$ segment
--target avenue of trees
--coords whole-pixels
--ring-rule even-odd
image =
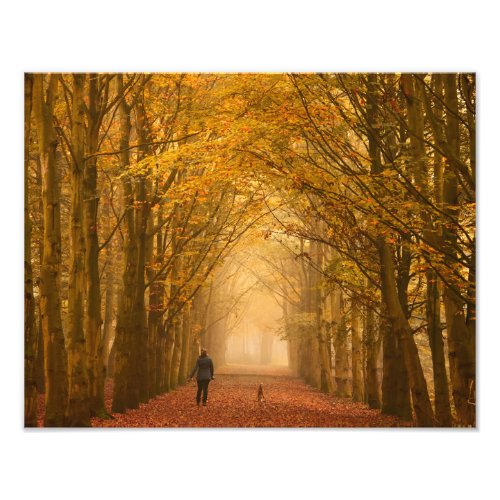
[[[93,74],[25,74],[25,426],[36,426],[38,394],[45,394],[44,426],[89,426],[91,416],[108,417],[103,397],[106,378],[113,378],[112,412],[123,412],[184,383],[202,345],[208,348],[217,366],[224,363],[227,337],[238,327],[251,286],[259,286],[279,302],[283,314],[280,335],[288,343],[289,367],[313,386],[415,422],[417,426],[474,426],[476,413],[475,266],[475,98],[475,74]]]

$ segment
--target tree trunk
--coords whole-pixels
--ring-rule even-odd
[[[382,413],[389,414],[398,415],[399,411],[398,404],[398,392],[397,388],[398,382],[396,340],[389,321],[384,317],[380,317],[380,329],[379,334],[383,340],[383,368],[382,391]]]
[[[45,394],[44,346],[42,324],[42,319],[40,295],[39,293],[36,306],[37,318],[38,339],[37,341],[36,380],[37,390],[39,394]],[[41,195],[42,189],[42,178],[40,157],[37,154],[36,170],[37,187],[40,193],[38,206],[39,214],[39,225],[40,231],[43,231],[43,227],[44,223],[43,218],[43,200]],[[38,239],[39,262],[38,263],[41,271],[43,259],[43,247],[44,245],[43,238]],[[40,283],[40,276],[37,277],[38,287]]]
[[[161,229],[157,232],[155,240],[151,235],[152,240],[148,246],[149,264],[146,271],[149,283],[149,308],[147,321],[148,325],[148,360],[147,364],[148,376],[148,394],[150,398],[154,397],[161,392],[161,377],[160,373],[162,356],[161,355],[161,346],[162,340],[159,334],[161,322],[162,311],[165,306],[164,302],[165,298],[164,287],[159,276],[155,281],[151,282],[156,274],[155,266],[160,264],[163,242],[162,233]],[[157,223],[160,227],[162,222],[161,210],[157,218]],[[151,213],[150,218],[154,216]]]
[[[42,191],[44,226],[43,238],[44,246],[40,283],[40,300],[45,359],[46,408],[44,422],[45,427],[57,427],[66,425],[68,393],[67,366],[67,356],[61,318],[60,287],[61,249],[60,206],[58,187],[56,152],[58,144],[53,124],[53,108],[57,90],[58,75],[50,75],[47,103],[44,99],[43,74],[35,74],[33,89],[33,111],[37,127],[42,175]]]
[[[351,393],[349,385],[349,368],[347,344],[347,329],[346,320],[344,312],[344,302],[342,290],[336,290],[335,320],[337,324],[333,342],[334,343],[335,359],[335,375],[336,389],[335,394],[340,397],[349,397]]]
[[[163,285],[158,282],[154,282],[150,287],[148,323],[148,334],[149,338],[148,343],[150,352],[148,358],[149,382],[149,396],[153,397],[162,392],[163,388],[161,382],[161,368],[164,361],[163,353],[165,352],[164,339],[161,334],[162,316],[160,310],[164,308],[165,293]]]
[[[41,309],[39,304],[38,310],[39,314],[39,320],[37,326],[37,346],[36,369],[36,385],[38,394],[45,394],[45,383],[44,360],[44,352],[43,335],[41,317]]]
[[[366,355],[366,391],[365,400],[368,404],[370,408],[379,409],[381,406],[379,391],[378,370],[379,343],[376,337],[375,329],[376,327],[375,322],[374,313],[371,307],[366,307],[366,322],[365,333]],[[373,290],[367,279],[367,288],[369,292]]]
[[[184,340],[183,315],[181,310],[174,321],[173,329],[175,329],[171,368],[171,375],[170,377],[171,389],[175,389],[178,385],[180,365],[183,346]]]
[[[87,303],[85,326],[88,349],[90,406],[91,416],[108,417],[104,402],[104,383],[106,374],[102,328],[100,283],[98,259],[99,254],[98,231],[98,207],[99,199],[97,191],[97,157],[93,156],[86,160],[84,172],[84,219],[86,256],[85,254]],[[89,120],[87,132],[87,155],[92,155],[98,151],[99,127],[97,97],[97,75],[91,74],[89,80]]]
[[[68,285],[68,335],[69,339],[68,354],[69,388],[68,425],[75,427],[90,427],[89,385],[88,379],[86,347],[83,320],[84,298],[84,281],[85,245],[83,227],[83,172],[84,168],[85,106],[83,96],[85,77],[83,73],[73,74],[72,117],[72,130],[71,195],[71,238],[70,267]]]
[[[360,402],[364,401],[363,356],[362,351],[361,313],[358,301],[354,297],[351,301],[351,324],[352,346],[352,400],[356,402]]]
[[[465,302],[451,286],[443,283],[443,293],[446,316],[450,366],[450,372],[453,388],[453,396],[458,419],[462,425],[475,426],[475,321],[468,323],[464,312]],[[446,137],[449,149],[456,158],[460,156],[460,139],[456,74],[445,74],[444,79],[444,84],[446,108]],[[457,174],[454,168],[453,159],[448,157],[446,161],[446,170],[444,175],[443,198],[444,209],[450,217],[458,223],[460,208]],[[449,224],[443,226],[443,246],[448,255],[456,256],[456,247],[458,238],[456,224]],[[470,274],[475,275],[475,261],[471,258]],[[445,258],[449,265],[453,265],[452,257],[446,256]]]
[[[179,252],[177,233],[180,222],[180,218],[179,207],[176,206],[174,210],[174,216],[172,240],[172,265],[170,275],[171,280],[169,298],[169,309],[167,313],[166,328],[166,370],[166,390],[169,391],[177,385],[177,378],[171,379],[176,370],[175,366],[180,357],[181,338],[180,340],[181,329],[178,323],[179,319],[176,310],[179,306],[177,299],[178,289],[179,287],[178,282],[182,269],[182,257]]]
[[[137,248],[135,236],[134,199],[130,175],[126,173],[122,177],[123,200],[123,206],[126,213],[124,219],[125,223],[121,229],[124,236],[124,248],[123,289],[119,299],[115,339],[116,349],[112,412],[123,412],[128,408],[139,408],[139,397],[137,380],[133,381],[133,376],[136,370],[137,354],[133,341],[135,333],[133,329],[133,310],[136,287],[137,255]],[[121,168],[126,172],[130,164],[128,147],[131,128],[130,117],[130,108],[123,97],[119,106],[120,134],[120,160]],[[123,75],[116,75],[118,93],[123,95]]]
[[[24,427],[37,427],[37,366],[38,332],[35,322],[35,301],[33,291],[33,281],[31,247],[31,241],[32,225],[29,213],[29,158],[31,123],[32,94],[33,86],[33,75],[25,74],[25,89],[24,140],[24,228],[25,232],[24,241],[24,341]]]
[[[173,350],[174,352],[176,330],[173,321],[169,319],[169,321],[164,322],[164,326],[166,338],[165,345],[166,345],[165,362],[165,370],[164,381],[165,391],[168,392],[171,390],[172,386],[171,380],[172,368]]]
[[[136,213],[135,220],[136,226],[135,233],[137,244],[137,259],[136,280],[133,315],[134,327],[134,345],[137,352],[137,362],[134,366],[134,372],[131,378],[132,384],[136,384],[140,402],[148,402],[148,372],[147,367],[148,333],[145,305],[145,278],[147,255],[147,231],[150,209],[150,201],[148,197],[148,183],[144,174],[140,174],[135,178],[136,192]],[[143,93],[141,89],[136,109],[136,127],[139,145],[137,158],[139,162],[146,157],[148,150],[147,144],[149,135],[147,127]]]
[[[183,331],[183,341],[181,359],[178,381],[179,384],[184,384],[189,374],[190,367],[189,364],[190,353],[192,348],[191,329],[191,307],[188,303],[184,308],[182,325]]]
[[[434,386],[435,398],[435,409],[437,425],[444,427],[450,427],[452,424],[452,419],[447,375],[446,372],[444,346],[441,325],[441,305],[439,291],[437,274],[431,270],[427,270],[426,275],[427,286],[426,293],[426,307],[427,329],[432,356]]]
[[[404,355],[402,349],[403,346],[397,333],[394,333],[396,362],[395,366],[396,370],[395,375],[396,379],[397,397],[397,415],[406,420],[412,420],[412,413],[410,389],[409,379],[407,367]],[[399,256],[396,277],[396,282],[398,299],[405,318],[410,319],[410,313],[408,303],[408,288],[410,280],[410,275],[411,255],[409,246],[409,242],[407,238],[401,238],[401,242],[399,246]]]
[[[113,237],[104,249],[105,255],[105,299],[104,312],[103,335],[103,352],[102,354],[103,362],[107,376],[109,376],[109,361],[113,336],[114,305],[115,299],[115,279],[114,258]],[[106,198],[102,211],[102,216],[105,223],[104,234],[110,234],[111,230],[110,220],[111,216],[110,209],[110,200]]]
[[[104,312],[103,335],[103,359],[106,372],[108,376],[108,368],[111,349],[114,342],[113,337],[114,304],[115,300],[114,283],[114,273],[111,254],[110,253],[109,258],[110,261],[107,267],[105,285],[105,301]],[[108,254],[106,258],[108,259]]]
[[[328,345],[330,341],[326,333],[323,318],[323,301],[320,283],[321,276],[319,271],[323,266],[323,261],[324,257],[322,249],[318,243],[313,246],[312,256],[315,261],[315,267],[312,271],[314,274],[313,304],[315,319],[315,326],[318,348],[318,353],[320,373],[319,388],[326,393],[334,393],[334,385],[331,367],[330,350]]]
[[[379,241],[383,294],[392,327],[401,350],[408,375],[414,410],[418,426],[426,427],[434,425],[434,416],[427,389],[426,383],[412,331],[400,303],[395,281],[393,260],[390,247],[386,242]]]

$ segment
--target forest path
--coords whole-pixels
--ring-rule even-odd
[[[97,427],[397,427],[408,424],[400,421],[395,417],[383,415],[377,410],[370,410],[365,404],[352,402],[347,398],[340,398],[322,393],[306,384],[300,379],[292,375],[286,367],[272,366],[266,367],[255,365],[228,365],[216,371],[216,380],[210,383],[207,407],[197,406],[195,401],[196,383],[191,382],[169,393],[161,395],[133,410],[129,410],[124,414],[113,414],[113,420],[92,419],[92,426]],[[263,382],[265,401],[258,403],[257,398],[258,384]],[[112,385],[110,380],[106,387],[106,404],[111,406]]]

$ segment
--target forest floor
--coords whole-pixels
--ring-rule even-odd
[[[401,421],[395,417],[381,414],[380,410],[371,410],[365,404],[352,402],[349,398],[341,398],[325,394],[306,384],[300,379],[292,375],[288,368],[277,366],[239,365],[227,365],[216,372],[215,380],[210,383],[207,406],[197,406],[195,401],[196,389],[196,382],[189,382],[173,391],[159,396],[133,410],[128,410],[123,414],[113,414],[113,419],[92,419],[92,427],[116,427],[120,428],[143,427],[188,427],[192,428],[205,427],[324,427],[408,427],[411,423]],[[111,412],[112,388],[112,379],[106,381],[105,394],[107,409]],[[259,383],[263,383],[265,402],[256,401]],[[43,396],[39,398],[39,426],[43,425]]]

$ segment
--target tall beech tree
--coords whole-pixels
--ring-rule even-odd
[[[50,74],[46,92],[45,94],[44,76],[35,73],[33,87],[33,109],[37,130],[42,179],[42,193],[44,226],[43,237],[43,256],[40,279],[40,303],[45,362],[45,391],[46,405],[44,425],[48,427],[64,426],[67,422],[68,392],[68,361],[62,324],[60,291],[61,249],[60,198],[58,185],[57,150],[58,142],[53,120],[55,103],[58,91],[58,75]]]
[[[85,257],[84,222],[83,218],[84,188],[85,117],[84,96],[85,74],[74,74],[73,79],[72,104],[71,165],[71,240],[70,263],[68,290],[68,335],[69,339],[68,350],[69,392],[68,425],[73,426],[90,426],[89,391],[87,361],[87,350],[84,332],[84,307],[85,277],[84,273]]]
[[[119,298],[115,338],[116,346],[116,352],[113,403],[113,412],[122,412],[127,408],[137,408],[139,404],[139,397],[138,390],[132,385],[138,383],[134,371],[137,353],[133,342],[135,334],[139,333],[132,331],[133,319],[132,314],[135,289],[135,282],[137,255],[137,249],[135,239],[135,229],[134,198],[132,179],[128,175],[124,175],[122,179],[123,206],[125,210],[124,224],[122,230],[124,241],[123,288],[122,293]],[[120,167],[127,170],[130,162],[129,143],[131,130],[130,113],[130,108],[124,96],[120,101],[118,108],[118,113],[120,125],[120,137],[119,141],[120,153]],[[118,75],[116,79],[117,93],[124,95],[123,75]]]
[[[25,158],[24,165],[24,268],[25,275],[24,292],[24,315],[25,327],[24,331],[25,367],[25,397],[25,427],[35,427],[37,423],[37,364],[38,334],[35,321],[35,300],[33,288],[32,254],[31,250],[32,236],[32,224],[29,212],[29,169],[32,101],[33,83],[33,78],[32,74],[25,74],[24,100],[24,118],[25,122],[24,137],[25,142],[24,149]]]
[[[99,200],[97,188],[97,154],[99,147],[99,135],[101,126],[105,113],[109,111],[108,103],[104,100],[109,90],[109,77],[105,75],[100,78],[95,74],[90,74],[88,78],[88,98],[86,144],[83,174],[83,189],[84,199],[83,212],[85,247],[85,265],[86,271],[85,280],[86,302],[85,329],[87,337],[87,350],[88,354],[90,407],[91,415],[103,416],[107,414],[104,404],[104,353],[102,328],[100,279],[98,257],[99,250],[98,231],[98,208]]]

